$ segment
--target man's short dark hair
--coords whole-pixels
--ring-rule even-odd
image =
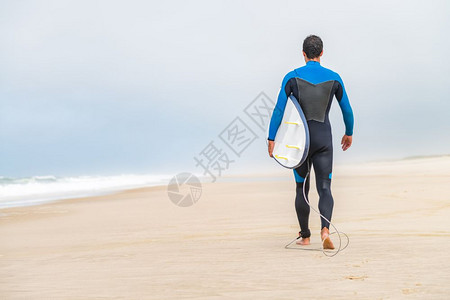
[[[313,59],[319,57],[321,52],[323,51],[323,43],[320,37],[313,35],[308,35],[310,36],[306,37],[303,43],[303,51],[305,52],[308,59]]]

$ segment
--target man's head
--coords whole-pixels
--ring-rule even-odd
[[[305,58],[305,61],[313,60],[317,60],[320,61],[320,57],[322,56],[323,52],[323,43],[320,37],[313,35],[308,35],[310,36],[306,37],[303,43],[303,54]]]

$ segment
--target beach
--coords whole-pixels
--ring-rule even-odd
[[[297,236],[299,229],[294,208],[295,185],[291,171],[286,170],[285,175],[275,178],[270,176],[250,177],[245,180],[237,178],[223,178],[214,183],[203,183],[201,200],[189,207],[177,207],[168,198],[166,186],[133,189],[106,195],[65,200],[33,206],[0,209],[0,299],[300,299],[450,299],[450,263],[448,259],[450,232],[447,223],[450,212],[450,156],[443,156],[334,166],[332,187],[334,202],[333,224],[350,237],[350,245],[331,259],[319,251],[305,251],[283,247]],[[320,219],[312,210],[310,218],[313,246],[320,246]],[[313,179],[310,194],[311,203],[316,207],[318,199]]]

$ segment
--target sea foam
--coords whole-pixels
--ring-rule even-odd
[[[151,186],[166,185],[169,181],[171,176],[167,175],[154,175],[126,174],[125,175],[107,176],[91,176],[59,177],[50,175],[46,176],[38,176],[18,178],[0,177],[0,208],[34,205],[57,200],[89,196],[100,195],[122,190],[141,187]]]

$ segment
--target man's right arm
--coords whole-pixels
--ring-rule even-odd
[[[294,71],[291,71],[284,77],[281,88],[278,95],[277,102],[273,111],[269,127],[269,132],[268,141],[274,141],[276,134],[281,123],[287,101],[288,96],[292,93],[292,88],[291,88],[289,80],[295,76]]]

